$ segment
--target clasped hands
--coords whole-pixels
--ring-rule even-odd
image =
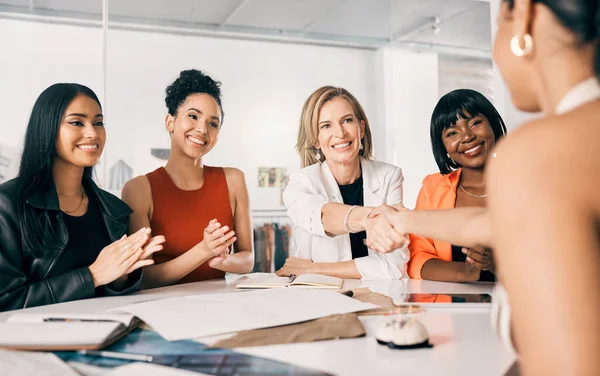
[[[151,233],[150,228],[143,227],[135,233],[129,236],[125,235],[120,239],[103,248],[94,262],[89,268],[95,287],[109,284],[110,283],[123,284],[127,279],[129,274],[135,270],[147,266],[152,265],[154,261],[151,256],[156,252],[162,250],[165,237],[161,236],[150,237]]]
[[[362,222],[367,234],[367,239],[364,241],[367,247],[381,253],[388,253],[408,245],[410,241],[405,223],[405,219],[401,212],[408,211],[402,204],[398,204],[389,206],[384,204],[374,209]]]
[[[410,241],[408,235],[410,231],[407,226],[409,210],[401,204],[389,206],[384,204],[374,209],[368,217],[365,226],[367,230],[367,237],[365,244],[370,248],[381,253],[387,253],[409,244]],[[492,251],[489,247],[463,247],[462,251],[466,256],[466,266],[468,269],[468,273],[479,278],[479,271],[484,270],[488,270],[495,273],[495,266]],[[369,220],[373,223],[368,224]]]
[[[228,225],[222,226],[217,219],[213,219],[209,223],[207,227],[205,228],[203,241],[197,245],[199,251],[208,262],[208,265],[213,268],[217,268],[225,262],[229,254],[231,245],[234,244],[237,239],[235,235],[235,231],[231,230]]]

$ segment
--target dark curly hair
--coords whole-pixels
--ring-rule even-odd
[[[215,80],[203,72],[195,69],[181,71],[179,77],[170,85],[166,89],[166,95],[165,102],[170,115],[176,116],[178,108],[183,104],[189,95],[198,94],[209,94],[217,103],[221,111],[221,125],[223,121],[224,113],[221,101],[221,82]]]

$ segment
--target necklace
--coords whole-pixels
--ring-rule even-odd
[[[470,192],[469,192],[463,188],[462,184],[459,183],[459,186],[462,191],[469,195],[473,197],[480,198],[484,198],[488,196],[487,194],[479,195],[474,194]]]
[[[72,211],[67,211],[66,209],[60,208],[62,211],[68,214],[72,214],[76,212],[81,207],[84,197],[84,192],[83,188],[81,188],[80,197],[80,201],[77,207]],[[68,196],[58,192],[56,192],[63,196],[68,197],[77,197],[73,195],[72,196]]]

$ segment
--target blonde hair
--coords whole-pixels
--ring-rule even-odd
[[[320,111],[324,104],[333,99],[340,97],[345,99],[353,108],[355,115],[359,122],[364,121],[365,126],[362,141],[363,149],[359,151],[359,155],[364,158],[369,160],[373,158],[372,138],[368,120],[362,107],[356,98],[345,89],[331,86],[323,86],[311,94],[304,104],[301,115],[296,149],[301,159],[302,168],[319,162],[315,156],[317,151],[314,146],[318,141],[318,119]],[[325,157],[321,151],[321,161],[325,161]]]

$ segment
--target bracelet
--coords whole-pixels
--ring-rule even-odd
[[[346,229],[349,233],[356,233],[356,232],[351,230],[348,224],[348,220],[351,212],[358,206],[355,205],[351,207],[346,214],[344,220],[344,225]]]

